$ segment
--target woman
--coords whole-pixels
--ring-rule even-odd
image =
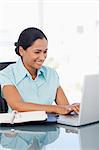
[[[74,104],[70,105],[67,98],[64,93],[60,85],[58,76],[55,70],[44,66],[42,66],[47,56],[48,46],[48,42],[47,38],[43,32],[39,29],[35,28],[31,27],[33,28],[28,28],[23,31],[22,32],[19,37],[18,42],[15,43],[16,48],[15,49],[16,54],[20,55],[20,59],[14,64],[9,65],[7,68],[3,69],[0,73],[0,82],[2,89],[2,95],[6,100],[9,106],[9,108],[22,112],[23,111],[28,111],[43,110],[50,113],[51,112],[61,114],[67,114],[73,111],[77,113],[79,112],[79,104]],[[55,100],[56,105],[52,105],[52,104]]]

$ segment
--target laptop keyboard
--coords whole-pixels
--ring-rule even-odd
[[[76,114],[71,114],[69,115],[64,116],[66,117],[66,119],[78,120],[76,119],[78,119],[78,115]]]
[[[57,120],[58,123],[67,124],[73,125],[77,124],[79,116],[80,115],[74,114],[70,114],[68,115],[59,115],[58,119]]]

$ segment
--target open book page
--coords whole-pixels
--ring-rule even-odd
[[[45,111],[32,111],[30,112],[20,112],[16,113],[15,117],[13,121],[13,123],[19,123],[33,121],[43,121],[47,119],[47,113],[46,115]]]
[[[34,121],[43,121],[47,119],[47,115],[45,111],[38,111],[24,112],[20,112],[12,111],[12,113],[0,113],[0,123],[12,123],[10,124],[16,123],[20,123]]]
[[[0,123],[12,123],[14,118],[14,115],[16,114],[12,113],[0,113]]]

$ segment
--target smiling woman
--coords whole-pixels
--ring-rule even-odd
[[[28,50],[24,51],[22,47],[20,46],[19,50],[25,67],[27,68],[31,75],[36,75],[33,73],[37,73],[35,71],[41,67],[43,63],[46,58],[47,54],[47,40],[45,39],[37,39],[34,43],[33,45],[26,49]]]
[[[14,109],[18,111],[28,111],[43,110],[47,112],[51,112],[61,114],[67,114],[71,112],[72,111],[79,112],[79,104],[70,105],[67,98],[64,93],[61,87],[59,82],[59,78],[57,73],[55,70],[48,67],[43,66],[43,63],[47,57],[48,43],[47,37],[45,35],[41,30],[37,28],[32,27],[30,28],[24,29],[20,35],[18,40],[15,44],[16,48],[15,49],[16,54],[20,55],[20,59],[15,63],[10,65],[6,68],[1,71],[0,74],[0,82],[2,89],[2,95],[6,100],[9,106],[9,110]],[[56,104],[57,105],[52,105],[52,104],[55,100]]]
[[[33,78],[34,80],[36,76],[37,72],[35,71],[41,67],[43,63],[46,58],[47,54],[47,50],[48,42],[46,37],[39,29],[35,28],[29,28],[25,30],[21,33],[17,43],[14,43],[17,45],[15,50],[18,55],[21,56],[24,66],[25,66]]]

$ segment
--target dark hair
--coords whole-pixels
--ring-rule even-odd
[[[20,57],[19,50],[19,46],[22,46],[24,50],[25,50],[33,44],[33,41],[34,43],[37,39],[41,39],[45,38],[47,41],[47,38],[43,32],[39,29],[37,28],[32,27],[28,28],[22,31],[19,37],[18,42],[15,42],[15,46],[16,46],[15,50],[16,54],[18,54]]]

